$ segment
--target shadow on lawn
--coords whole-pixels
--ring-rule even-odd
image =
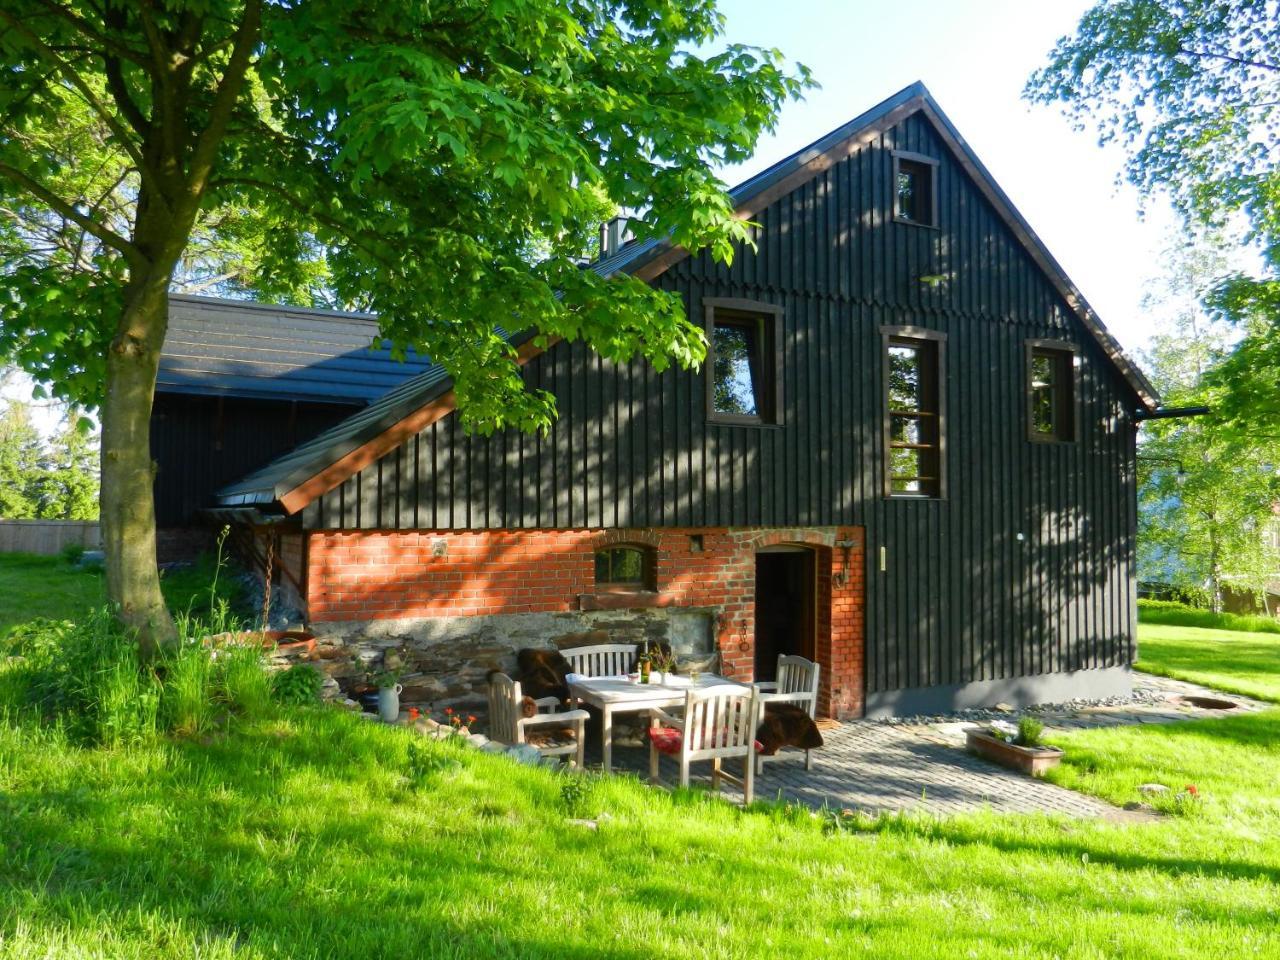
[[[393,818],[372,811],[316,810],[317,823],[302,835],[278,826],[282,782],[268,775],[277,764],[264,764],[256,778],[243,762],[221,767],[204,746],[175,744],[162,799],[152,787],[22,791],[0,795],[0,819],[6,824],[7,844],[0,845],[0,905],[13,895],[39,903],[42,917],[29,917],[29,924],[101,930],[104,919],[112,930],[139,931],[147,916],[166,926],[177,920],[191,941],[284,946],[290,956],[513,956],[641,960],[649,951],[616,943],[575,942],[562,928],[542,923],[504,893],[514,879],[529,879],[488,857],[490,843],[506,837],[449,843],[449,823],[427,834],[401,830]],[[176,838],[166,832],[169,824],[225,821],[229,827]],[[360,858],[390,870],[357,874],[358,892],[343,877],[343,866]],[[321,760],[312,769],[339,772]],[[140,823],[138,811],[157,815]]]

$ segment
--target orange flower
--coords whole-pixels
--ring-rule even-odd
[[[453,709],[450,707],[446,707],[444,711],[446,715],[450,715],[453,713]]]
[[[467,720],[468,724],[476,722],[476,717],[473,715],[468,715]]]

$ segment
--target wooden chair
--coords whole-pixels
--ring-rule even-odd
[[[579,709],[557,712],[541,712],[545,710],[553,710],[561,704],[556,697],[546,697],[535,700],[539,712],[533,717],[522,716],[521,703],[524,698],[520,683],[501,673],[496,673],[490,677],[489,694],[489,735],[492,740],[509,745],[528,744],[527,731],[531,728],[556,725],[573,728],[572,742],[554,742],[545,746],[535,746],[544,757],[575,754],[579,770],[584,768],[585,724],[589,716],[586,710]]]
[[[746,805],[753,801],[757,729],[759,725],[761,705],[758,691],[735,684],[723,684],[705,688],[689,690],[686,695],[683,717],[676,717],[660,709],[651,709],[650,748],[650,777],[652,782],[659,783],[659,755],[664,752],[678,759],[680,767],[679,784],[685,788],[689,783],[689,767],[692,762],[707,760],[712,761],[712,786],[719,791],[722,778],[738,786],[743,790]],[[722,766],[724,759],[743,758],[744,773],[741,779],[724,772]]]
[[[637,648],[635,644],[602,644],[570,648],[561,651],[562,655],[568,660],[571,666],[571,672],[586,677],[615,676],[625,675],[631,671],[637,656]]]
[[[820,665],[800,656],[780,655],[778,659],[776,681],[753,684],[761,693],[762,710],[769,703],[791,703],[804,709],[811,719],[815,719],[819,688]],[[805,770],[812,769],[812,750],[805,749]],[[762,770],[765,759],[776,759],[759,754],[757,761],[757,771]]]

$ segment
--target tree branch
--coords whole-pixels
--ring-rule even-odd
[[[251,187],[275,194],[283,199],[293,208],[305,216],[312,218],[330,228],[343,237],[356,247],[363,250],[388,268],[393,268],[394,264],[379,252],[362,241],[360,232],[339,220],[312,208],[278,183],[243,177],[227,177],[209,181],[209,191],[215,191],[222,186],[240,186]]]
[[[82,214],[73,206],[21,171],[6,164],[0,162],[0,174],[46,204],[59,215],[81,227],[105,244],[115,249],[126,257],[133,266],[144,267],[149,266],[149,261],[139,249],[128,240],[93,219]]]
[[[1228,54],[1217,53],[1210,51],[1201,51],[1179,46],[1178,53],[1191,57],[1201,59],[1216,59],[1242,66],[1260,69],[1275,72],[1280,71],[1280,64],[1261,61],[1255,61]]]
[[[259,38],[261,19],[261,0],[246,0],[244,12],[236,32],[233,49],[217,89],[206,126],[198,138],[189,168],[187,187],[189,198],[197,204],[204,193],[218,148],[224,136],[247,71],[251,53]]]
[[[108,34],[98,30],[86,20],[60,4],[47,0],[37,0],[41,5],[52,14],[70,24],[75,30],[95,43],[100,50],[109,49],[115,57],[133,62],[145,66],[144,57],[127,45],[119,42]]]
[[[23,23],[12,14],[0,7],[0,15],[16,33],[24,37],[40,56],[58,68],[119,140],[122,148],[128,153],[140,170],[150,175],[150,170],[137,146],[132,142],[129,133],[114,114],[99,100],[82,76]]]

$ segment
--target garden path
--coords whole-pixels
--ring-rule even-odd
[[[1101,800],[1010,771],[975,757],[964,750],[964,730],[980,725],[980,719],[968,715],[955,718],[908,719],[901,721],[848,721],[824,732],[826,747],[814,753],[813,770],[805,771],[800,751],[784,752],[782,759],[767,762],[755,788],[759,799],[779,798],[812,806],[874,814],[913,810],[948,816],[988,809],[998,812],[1038,812],[1123,821],[1150,820],[1150,813],[1123,810]],[[1122,704],[1046,706],[1035,711],[1047,728],[1063,730],[1137,724],[1182,722],[1265,708],[1267,704],[1193,684],[1135,673],[1135,698]],[[613,755],[616,768],[647,775],[647,750],[618,744]],[[1238,704],[1230,710],[1200,708],[1178,698],[1191,696],[1208,697]],[[697,764],[695,782],[709,783],[709,764]],[[675,774],[674,763],[664,757],[661,770],[666,782]]]

